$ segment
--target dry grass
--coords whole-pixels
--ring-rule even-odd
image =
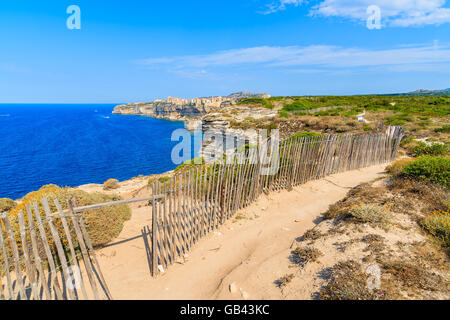
[[[364,223],[368,223],[375,226],[380,225],[384,226],[390,223],[392,216],[390,212],[385,209],[385,208],[375,204],[361,204],[350,208],[349,213],[353,220]]]
[[[119,181],[116,179],[109,179],[103,183],[103,189],[105,190],[109,190],[118,189],[119,187]]]
[[[302,239],[303,241],[308,240],[315,240],[319,239],[322,235],[323,234],[319,231],[315,229],[309,229],[311,230],[307,230],[302,237]]]
[[[388,190],[396,195],[405,199],[409,205],[408,211],[412,213],[419,211],[425,214],[433,211],[444,210],[448,210],[450,203],[450,193],[442,186],[421,180],[414,180],[403,177],[399,177],[394,179],[387,187]],[[394,202],[393,207],[398,209],[398,204]],[[404,205],[408,207],[408,204]]]
[[[294,263],[298,264],[302,267],[304,267],[307,263],[312,262],[317,262],[318,258],[322,256],[324,254],[318,250],[319,249],[308,247],[298,247],[293,251],[292,255],[292,259]]]
[[[390,173],[391,175],[396,176],[400,175],[401,172],[407,165],[415,160],[414,158],[404,158],[394,162],[388,166],[386,167],[386,171]]]
[[[392,180],[372,185],[366,183],[351,190],[346,198],[332,206],[325,214],[326,218],[334,220],[326,222],[329,226],[327,236],[339,239],[341,233],[351,237],[351,240],[332,243],[338,246],[335,250],[344,252],[348,245],[356,240],[368,244],[362,250],[357,247],[349,253],[352,260],[336,263],[332,268],[332,278],[319,293],[320,299],[348,299],[352,300],[367,299],[450,299],[450,253],[448,249],[449,227],[449,192],[444,187],[424,181],[408,179],[392,175]],[[368,289],[366,283],[368,276],[365,271],[368,265],[376,263],[381,269],[381,289],[372,291]],[[373,227],[389,224],[389,229],[371,231]],[[369,224],[370,228],[362,227],[361,223]],[[324,248],[320,247],[323,252],[327,252]]]
[[[283,288],[287,286],[287,284],[291,282],[294,278],[295,277],[294,274],[289,274],[285,275],[276,281],[275,282],[279,288]]]
[[[425,230],[435,237],[440,240],[445,247],[450,248],[450,211],[435,211],[423,219],[421,220],[421,224]]]
[[[420,293],[421,290],[428,291],[439,291],[450,292],[450,282],[437,273],[427,271],[420,267],[421,266],[411,264],[404,261],[397,261],[393,262],[385,262],[381,265],[383,272],[388,273],[393,277],[393,280],[400,283],[404,291],[408,292],[409,294],[414,293]]]
[[[332,267],[332,277],[327,286],[320,291],[319,296],[320,300],[374,300],[389,299],[395,296],[393,292],[385,290],[370,290],[367,285],[368,275],[362,271],[362,265],[354,261],[350,260],[344,262],[340,262]]]
[[[14,200],[7,198],[3,198],[1,199],[0,200],[0,213],[3,212],[9,211],[16,206],[16,202]]]
[[[369,184],[362,184],[350,190],[347,195],[343,200],[339,201],[331,206],[327,212],[325,212],[324,217],[326,219],[343,219],[351,217],[350,212],[351,208],[359,205],[363,203],[375,203],[383,205],[386,201],[386,189],[383,187],[374,187]]]

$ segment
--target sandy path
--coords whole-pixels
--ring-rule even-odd
[[[320,214],[327,210],[328,206],[345,197],[349,189],[363,182],[367,182],[377,178],[384,171],[385,165],[380,165],[333,175],[323,179],[309,182],[290,191],[283,191],[261,196],[254,204],[236,214],[245,218],[240,220],[230,219],[216,231],[202,239],[197,243],[184,264],[175,264],[154,280],[150,275],[145,246],[141,232],[142,227],[151,223],[150,207],[133,208],[133,215],[131,220],[127,222],[119,238],[111,246],[98,250],[99,262],[114,299],[284,299],[282,292],[273,282],[290,271],[290,263],[288,259],[294,240],[317,223]],[[296,297],[308,299],[311,292],[310,288],[302,287]]]

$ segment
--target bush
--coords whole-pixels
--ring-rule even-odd
[[[444,246],[450,247],[450,211],[435,211],[429,216],[423,219],[422,226],[431,234],[443,242]]]
[[[450,187],[450,158],[438,157],[433,157],[427,156],[419,159],[409,164],[402,169],[401,175],[409,177],[422,179],[440,184],[446,187]]]
[[[443,144],[435,143],[431,145],[427,145],[426,143],[421,142],[419,145],[414,148],[414,155],[418,157],[426,155],[433,156],[439,156],[446,155],[448,152],[448,147]]]
[[[110,190],[119,188],[119,181],[116,179],[109,179],[103,183],[103,189],[106,190]]]
[[[361,204],[350,209],[350,215],[357,220],[364,223],[374,223],[385,224],[389,222],[391,218],[390,213],[382,207],[374,204]]]
[[[362,266],[357,262],[350,260],[343,262],[341,261],[332,267],[332,276],[330,281],[327,286],[323,287],[320,291],[319,300],[377,300],[393,298],[395,296],[385,289],[382,291],[378,289],[370,290],[367,285],[368,274],[362,271]]]
[[[75,195],[79,206],[83,206],[88,205],[120,200],[120,197],[96,193],[89,193],[79,190],[74,191],[67,188],[61,188],[55,185],[47,185],[36,191],[32,192],[26,195],[19,204],[10,211],[9,216],[13,230],[15,231],[16,241],[21,251],[21,242],[19,229],[18,216],[19,212],[23,209],[25,223],[28,224],[28,218],[26,209],[26,205],[38,202],[39,214],[43,220],[46,216],[41,200],[43,197],[47,198],[52,213],[58,211],[53,202],[56,198],[63,209],[68,209],[67,201]],[[124,221],[130,219],[131,215],[131,210],[128,205],[120,205],[118,206],[112,206],[99,209],[85,211],[82,213],[88,234],[90,236],[92,244],[96,247],[106,244],[118,236],[122,229]],[[55,219],[55,225],[64,247],[68,245],[61,219]],[[45,224],[45,231],[53,252],[56,253],[52,235],[48,224]],[[68,222],[72,237],[75,246],[77,246],[75,235],[72,225],[69,218]],[[35,218],[35,213],[33,209],[33,218]],[[40,251],[43,252],[41,247]]]
[[[415,139],[411,136],[410,136],[403,138],[401,142],[400,141],[400,146],[403,147],[413,142],[414,140]]]
[[[290,138],[299,137],[317,137],[324,136],[323,134],[314,132],[306,131],[304,132],[297,133],[290,137]]]
[[[404,122],[413,122],[413,118],[407,115],[398,115],[396,116],[389,117],[386,119],[386,123],[390,125],[402,125],[406,123]]]
[[[247,104],[259,104],[268,109],[273,109],[274,107],[274,106],[271,101],[270,101],[267,99],[259,97],[255,97],[251,98],[246,98],[237,103],[238,105]]]
[[[450,133],[450,125],[444,125],[443,127],[437,128],[436,127],[435,132],[442,133]]]
[[[186,170],[190,169],[196,166],[201,166],[205,164],[205,158],[203,157],[198,157],[187,161],[180,165],[176,168],[174,170],[175,173]],[[151,185],[150,180],[149,181],[149,185]],[[153,178],[153,180],[152,183],[154,180]]]
[[[116,206],[111,206],[83,212],[83,216],[89,236],[94,247],[102,246],[108,243],[118,236],[122,230],[124,222],[131,218],[131,208],[127,205],[120,205]],[[79,190],[73,192],[78,201],[78,205],[81,206],[114,201],[121,200],[121,198],[117,196],[98,193],[89,193]]]
[[[7,198],[4,198],[0,199],[0,213],[3,212],[9,211],[14,207],[16,206],[16,202],[14,200]]]
[[[323,254],[322,252],[315,248],[308,247],[302,248],[303,247],[298,247],[293,251],[292,256],[292,261],[297,264],[298,264],[302,267],[304,267],[307,263],[312,262],[317,262],[317,261]]]
[[[278,112],[279,116],[285,118],[289,118],[289,113],[283,110],[279,110]]]
[[[284,105],[283,109],[282,110],[287,112],[298,111],[307,110],[312,108],[307,107],[304,102],[300,100],[295,100],[295,101],[289,104]]]

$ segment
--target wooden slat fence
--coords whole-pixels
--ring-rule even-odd
[[[194,166],[176,174],[170,180],[163,183],[155,181],[152,186],[152,192],[155,196],[152,200],[152,275],[155,276],[164,271],[180,257],[186,254],[199,239],[217,228],[241,209],[252,203],[264,192],[291,188],[311,180],[319,179],[328,175],[389,162],[395,159],[396,153],[404,131],[399,127],[389,127],[386,133],[361,135],[329,135],[314,137],[292,137],[281,142],[278,155],[270,158],[270,163],[263,164],[259,155],[259,148],[252,149],[228,156],[224,160],[204,165]],[[279,167],[275,174],[264,174],[263,170],[272,166]]]
[[[57,199],[52,199],[51,204],[46,198],[27,206],[14,217],[4,213],[0,217],[0,299],[108,299],[112,298],[102,273],[83,220],[83,211],[111,206],[148,201],[152,208],[152,225],[143,227],[143,234],[152,275],[156,276],[164,271],[178,259],[182,259],[203,236],[216,229],[239,210],[251,204],[263,193],[290,188],[331,174],[394,161],[401,140],[404,134],[400,127],[389,127],[386,133],[362,135],[328,135],[316,137],[305,137],[295,136],[280,142],[278,153],[272,152],[266,164],[260,156],[267,150],[260,150],[261,146],[245,150],[209,164],[187,167],[165,182],[153,181],[150,197],[131,199],[78,207],[75,199],[69,200],[63,209]],[[268,175],[272,166],[277,170]],[[79,270],[78,276],[74,276],[74,271]]]
[[[68,209],[63,211],[58,199],[53,199],[51,205],[46,197],[39,202],[29,204],[15,216],[2,213],[0,219],[0,300],[54,300],[103,299],[112,299],[101,271],[81,214],[77,213],[73,210],[75,199],[69,200],[67,204]]]

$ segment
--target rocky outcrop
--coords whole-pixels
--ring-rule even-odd
[[[155,103],[140,103],[116,106],[113,111],[114,114],[135,115],[140,115],[171,120],[183,120],[189,118],[199,118],[210,111],[210,107],[200,104],[179,104],[167,102],[168,103]]]
[[[204,157],[207,162],[215,159],[210,156],[233,152],[240,146],[256,139],[256,132],[253,130],[246,130],[230,128],[230,121],[239,122],[244,121],[249,118],[258,119],[274,117],[277,113],[276,111],[261,107],[248,106],[242,105],[236,105],[241,99],[257,97],[269,99],[270,95],[260,93],[238,92],[225,97],[214,97],[191,99],[184,99],[169,97],[165,100],[157,100],[147,103],[136,103],[116,106],[113,111],[114,114],[150,116],[151,117],[178,121],[183,120],[185,124],[185,128],[190,131],[201,131],[203,134],[203,144],[199,155]],[[222,139],[222,143],[217,144],[217,139]]]
[[[200,118],[208,113],[226,108],[239,101],[240,99],[252,97],[270,97],[270,95],[260,93],[238,92],[225,97],[213,97],[189,99],[185,99],[169,97],[165,100],[156,100],[152,102],[144,103],[135,103],[116,106],[113,111],[114,114],[135,115],[140,115],[172,120],[186,120],[192,118]]]
[[[228,120],[224,119],[221,113],[212,113],[202,118],[202,130],[203,136],[202,147],[198,156],[204,157],[205,161],[208,162],[212,161],[219,156],[223,154],[231,154],[233,153],[246,144],[252,144],[256,143],[258,136],[256,130],[247,130],[230,128],[230,123]]]

